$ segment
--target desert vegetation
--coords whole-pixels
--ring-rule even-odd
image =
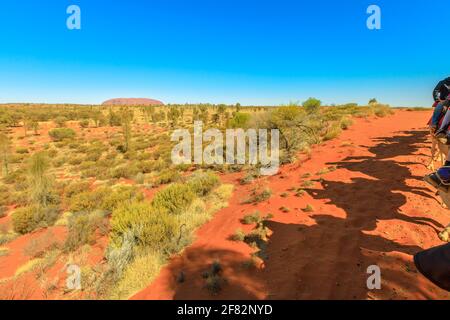
[[[18,266],[13,275],[4,276],[0,274],[0,280],[13,281],[34,274],[40,289],[46,297],[59,297],[63,295],[83,299],[126,299],[153,281],[170,257],[180,252],[194,240],[196,230],[214,216],[217,211],[226,206],[233,191],[233,185],[222,183],[222,174],[241,172],[240,184],[253,184],[261,177],[253,165],[174,165],[171,160],[171,152],[174,144],[169,136],[174,128],[192,129],[195,121],[202,120],[205,128],[216,128],[223,131],[229,128],[279,129],[280,135],[280,157],[283,164],[293,162],[302,154],[309,154],[313,146],[333,139],[351,126],[355,117],[384,117],[392,112],[389,107],[375,103],[363,107],[353,104],[329,107],[321,105],[319,100],[312,98],[301,104],[291,104],[279,107],[264,107],[233,105],[188,105],[148,106],[82,105],[0,105],[0,260],[9,256],[8,245],[22,237],[29,239],[26,264]],[[243,218],[243,224],[256,226],[249,235],[238,229],[233,237],[234,241],[243,241],[258,249],[257,255],[264,256],[264,246],[268,232],[265,221],[271,218],[256,212]],[[48,270],[61,269],[73,264],[78,265],[82,273],[82,291],[68,291],[61,289],[62,272],[49,274]],[[219,261],[205,273],[205,287],[216,294],[224,283]],[[255,205],[272,198],[272,190],[256,184],[243,203]],[[294,192],[301,197],[312,183],[305,180],[304,185]],[[52,232],[52,236],[42,236],[43,231]],[[321,174],[331,170],[327,167]]]

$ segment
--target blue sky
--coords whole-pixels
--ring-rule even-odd
[[[125,1],[97,0],[2,0],[0,4],[0,102],[95,103],[114,97],[151,97],[170,103],[200,102],[274,105],[303,100],[313,95],[326,103],[366,102],[371,98],[394,105],[431,105],[431,90],[438,80],[450,75],[450,60],[446,55],[450,48],[446,18],[450,5],[444,1],[402,0],[343,0],[339,1],[279,0],[129,0]],[[382,30],[371,31],[366,28],[366,9],[371,4],[380,5],[382,12]],[[66,28],[67,7],[73,4],[79,5],[82,12],[82,29],[70,31]]]

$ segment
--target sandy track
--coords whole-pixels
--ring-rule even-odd
[[[223,179],[236,183],[236,190],[228,208],[221,210],[214,219],[198,231],[197,240],[178,257],[173,258],[154,283],[133,298],[140,299],[431,299],[450,299],[450,294],[432,285],[418,273],[412,261],[412,255],[420,250],[441,244],[436,233],[450,222],[450,212],[441,208],[434,194],[421,180],[427,170],[424,165],[429,159],[428,139],[425,125],[430,113],[399,111],[389,118],[365,120],[360,119],[337,139],[315,148],[311,159],[283,167],[279,175],[256,182],[273,190],[273,195],[270,200],[255,206],[241,204],[255,185],[241,186],[237,184],[237,175],[227,176]],[[256,210],[275,215],[268,226],[272,231],[267,248],[268,259],[259,269],[249,269],[243,266],[254,250],[245,244],[230,241],[229,237],[239,228],[250,232],[250,227],[241,225],[240,218]],[[221,262],[227,282],[220,294],[213,296],[205,289],[201,275],[215,259]],[[367,268],[371,265],[378,265],[382,271],[382,289],[371,291],[366,288]],[[305,173],[311,173],[316,181],[305,196],[300,198],[287,190],[293,187],[300,187]],[[320,169],[336,165],[337,170],[321,176],[316,174]],[[175,278],[182,270],[185,275],[185,283],[176,283]],[[306,213],[302,211],[309,203],[315,208],[314,212]],[[291,211],[285,214],[279,209],[284,205]],[[287,199],[280,195],[288,191]]]

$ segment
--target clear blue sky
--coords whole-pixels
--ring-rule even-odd
[[[114,97],[151,97],[170,103],[201,102],[255,104],[278,104],[304,100],[312,95],[327,103],[359,102],[366,103],[371,97],[395,105],[430,105],[432,90],[438,80],[450,75],[448,24],[447,18],[450,7],[449,1],[393,0],[314,0],[147,0],[2,0],[0,4],[0,102],[95,103]],[[72,4],[80,5],[82,12],[82,30],[72,32],[66,28],[66,8]],[[382,31],[371,31],[366,28],[366,9],[372,3],[382,8]]]

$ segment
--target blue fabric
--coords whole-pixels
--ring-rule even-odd
[[[450,167],[443,167],[439,169],[437,173],[439,177],[443,182],[447,184],[450,183]]]
[[[435,108],[433,113],[432,120],[432,125],[437,127],[439,123],[440,118],[443,111],[444,106],[443,103],[439,103]]]

